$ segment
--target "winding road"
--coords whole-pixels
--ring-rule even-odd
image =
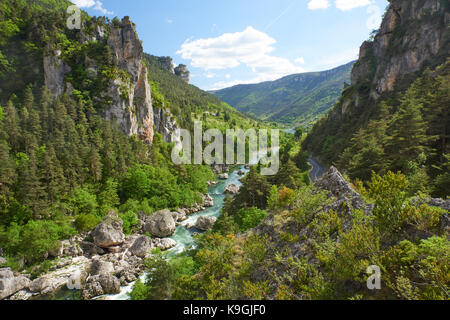
[[[311,171],[310,172],[310,178],[312,182],[314,182],[318,180],[324,174],[326,170],[325,169],[322,165],[312,158],[309,158],[308,160],[312,167]]]

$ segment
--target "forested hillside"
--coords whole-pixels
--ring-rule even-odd
[[[0,156],[2,164],[0,172],[0,252],[7,260],[7,265],[18,270],[32,266],[45,260],[49,252],[60,246],[60,241],[81,232],[92,230],[112,210],[118,212],[124,223],[126,232],[130,232],[137,223],[137,212],[149,214],[161,209],[187,207],[203,201],[201,195],[207,192],[207,182],[215,178],[209,166],[174,166],[170,160],[171,146],[156,130],[153,134],[151,146],[137,134],[125,134],[123,126],[105,116],[112,103],[118,106],[127,104],[132,91],[133,77],[112,52],[110,39],[102,36],[133,26],[126,20],[89,17],[83,12],[83,31],[66,29],[68,1],[40,1],[5,0],[0,5]],[[244,117],[213,96],[185,83],[178,78],[162,71],[148,59],[144,64],[148,65],[153,98],[152,105],[141,106],[149,114],[165,106],[173,113],[179,124],[191,128],[193,119],[202,119],[203,111],[210,110],[216,122],[225,128],[239,125],[248,127],[255,122]],[[66,72],[61,79],[57,69],[53,69],[44,62],[53,60],[52,49],[60,50],[57,66],[66,65]],[[58,96],[52,94],[45,84],[58,77]],[[141,111],[134,101],[134,111],[124,107],[123,112],[138,118]],[[134,56],[139,60],[139,45],[135,44]],[[118,79],[124,83],[115,88],[113,82]],[[142,82],[141,74],[146,74],[142,68],[138,75]]]
[[[369,180],[372,171],[382,174],[390,170],[402,170],[414,183],[410,186],[417,191],[431,192],[437,196],[447,196],[450,189],[449,170],[449,154],[450,141],[448,131],[450,124],[450,82],[448,53],[450,48],[450,33],[448,17],[450,12],[450,7],[447,1],[397,1],[391,1],[380,29],[373,40],[365,42],[361,47],[360,58],[352,71],[352,85],[344,90],[339,101],[330,113],[316,124],[304,143],[304,147],[327,163],[332,163],[345,170],[354,179]]]
[[[228,123],[231,128],[237,127],[246,128],[257,125],[256,121],[234,109],[215,96],[196,87],[187,83],[170,71],[170,67],[167,67],[168,60],[148,54],[144,54],[144,58],[147,63],[152,84],[152,93],[155,107],[160,108],[164,107],[169,109],[173,114],[179,118],[183,128],[189,128],[192,123],[192,119],[205,120],[205,125],[214,122],[219,122]]]
[[[213,93],[220,98],[238,110],[255,116],[261,119],[280,123],[294,127],[301,125],[305,127],[311,126],[313,122],[325,114],[335,104],[339,97],[345,84],[350,82],[350,72],[354,62],[327,71],[291,75],[275,81],[265,82],[259,84],[239,85],[233,87],[215,91]]]

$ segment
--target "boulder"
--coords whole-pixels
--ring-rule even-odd
[[[214,205],[214,200],[211,196],[210,194],[207,194],[203,196],[204,202],[204,207],[213,207]]]
[[[162,239],[155,239],[154,245],[159,248],[163,251],[170,249],[176,246],[177,245],[176,241],[173,240],[169,238],[164,238]]]
[[[130,252],[134,255],[141,258],[145,258],[151,251],[153,249],[153,245],[152,241],[149,237],[145,236],[139,236],[141,237],[137,238],[133,244],[130,249]]]
[[[162,238],[173,235],[176,229],[176,224],[171,212],[168,210],[164,210],[153,213],[148,219],[144,226],[144,232],[147,232],[156,237]]]
[[[106,294],[115,294],[120,293],[120,283],[119,279],[114,276],[110,274],[104,274],[89,278],[88,283],[84,287],[82,293],[82,298],[85,300],[89,300],[95,297],[100,296]]]
[[[23,276],[17,276],[16,278],[10,268],[5,268],[0,270],[0,300],[7,298],[24,289],[28,288],[30,283],[29,279]]]
[[[5,263],[6,265],[6,261],[7,262],[5,258],[1,257],[0,258],[0,266],[4,265]]]
[[[194,227],[202,231],[206,231],[211,230],[217,220],[217,218],[213,217],[200,216],[197,221]]]
[[[229,184],[231,185],[228,185],[225,189],[224,193],[227,194],[233,194],[233,195],[238,193],[240,189],[240,187],[238,187],[238,186],[234,184]]]
[[[123,227],[123,222],[114,211],[113,211],[108,214],[98,226],[92,231],[91,236],[95,245],[102,248],[107,248],[116,246],[120,245],[124,242],[125,238],[122,227]]]
[[[90,267],[90,274],[93,276],[107,274],[113,274],[114,272],[114,267],[113,263],[105,261],[103,261],[99,259],[94,259],[91,264]]]
[[[239,176],[244,176],[245,174],[246,173],[242,170],[239,170],[238,173]]]
[[[229,177],[228,173],[221,173],[223,174],[219,174],[218,178],[221,180],[225,180],[229,179]]]

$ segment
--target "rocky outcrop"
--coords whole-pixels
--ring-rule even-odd
[[[195,228],[202,231],[206,231],[211,230],[217,220],[217,218],[213,217],[200,216],[197,221],[195,225]]]
[[[65,90],[65,77],[71,70],[70,66],[69,66],[61,60],[61,51],[57,50],[53,51],[47,48],[43,58],[44,76],[45,86],[48,88],[50,92],[56,96],[59,96],[63,94]]]
[[[374,99],[384,92],[392,91],[398,81],[408,74],[421,70],[423,66],[430,62],[441,52],[448,54],[449,44],[445,39],[450,18],[450,13],[445,11],[445,6],[441,0],[412,1],[406,0],[390,0],[390,7],[386,13],[379,30],[373,41],[367,41],[361,46],[359,59],[352,71],[352,86],[369,80],[376,87],[371,95]]]
[[[112,26],[108,40],[108,44],[118,65],[121,70],[126,71],[127,77],[120,77],[111,82],[108,90],[104,95],[111,98],[112,102],[109,107],[102,111],[102,115],[106,120],[116,121],[122,131],[129,135],[136,135],[149,144],[153,142],[153,113],[150,84],[148,78],[148,72],[143,62],[143,49],[142,44],[138,37],[135,26],[129,19],[129,17],[125,17],[120,26]]]
[[[24,289],[29,287],[30,280],[22,275],[16,276],[14,274],[9,268],[0,269],[0,300],[7,298]]]
[[[373,205],[365,204],[360,194],[356,192],[349,182],[347,182],[340,172],[333,166],[332,166],[327,173],[324,174],[320,179],[316,181],[315,186],[320,189],[329,191],[335,199],[330,209],[332,209],[338,213],[343,213],[341,212],[346,211],[342,209],[348,208],[351,212],[352,209],[358,210],[363,208],[367,214],[373,210]],[[343,204],[347,204],[344,207]]]
[[[91,232],[91,236],[95,245],[101,248],[108,248],[113,247],[119,245],[123,243],[125,239],[123,232],[123,222],[118,216],[116,212],[113,211],[108,214],[98,226]]]
[[[156,237],[163,238],[170,236],[174,233],[176,228],[176,224],[172,214],[169,210],[164,210],[153,213],[146,221],[142,231],[147,232]]]
[[[185,64],[181,64],[175,68],[174,71],[175,75],[176,75],[182,80],[188,84],[189,84],[190,80],[190,72]]]
[[[181,138],[172,134],[178,129],[178,126],[175,118],[168,109],[164,108],[159,109],[154,107],[153,111],[154,115],[154,122],[155,130],[162,135],[164,141],[168,143],[174,143],[177,145],[181,144]]]

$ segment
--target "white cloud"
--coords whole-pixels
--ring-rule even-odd
[[[101,1],[97,0],[72,0],[72,2],[80,8],[91,8],[94,10],[100,11],[103,14],[107,15],[111,15],[114,13],[110,11],[109,11],[103,7],[103,3]]]
[[[274,45],[277,41],[265,33],[248,26],[244,31],[240,32],[223,34],[220,37],[195,40],[188,39],[183,44],[181,48],[177,53],[181,55],[183,59],[190,60],[193,67],[200,68],[207,70],[216,70],[231,69],[243,65],[251,69],[255,76],[251,81],[252,83],[277,79],[289,74],[299,73],[304,71],[302,67],[294,65],[289,59],[279,57],[269,54],[275,50]]]
[[[295,62],[295,63],[299,64],[303,64],[301,65],[305,64],[305,59],[303,57],[299,57],[301,58],[298,58],[294,60]]]
[[[226,78],[229,79],[231,78],[231,75],[230,74],[226,74]]]
[[[380,27],[382,20],[382,11],[378,6],[372,5],[367,8],[367,13],[370,15],[367,21],[367,25],[368,29],[372,30],[377,29]]]
[[[344,11],[348,11],[358,7],[363,7],[372,4],[372,0],[336,0],[335,3],[336,7],[341,10]]]
[[[211,72],[209,72],[204,75],[209,79],[216,77],[216,74]]]
[[[330,6],[329,0],[312,0],[308,3],[308,7],[310,10],[325,9],[329,8]]]

